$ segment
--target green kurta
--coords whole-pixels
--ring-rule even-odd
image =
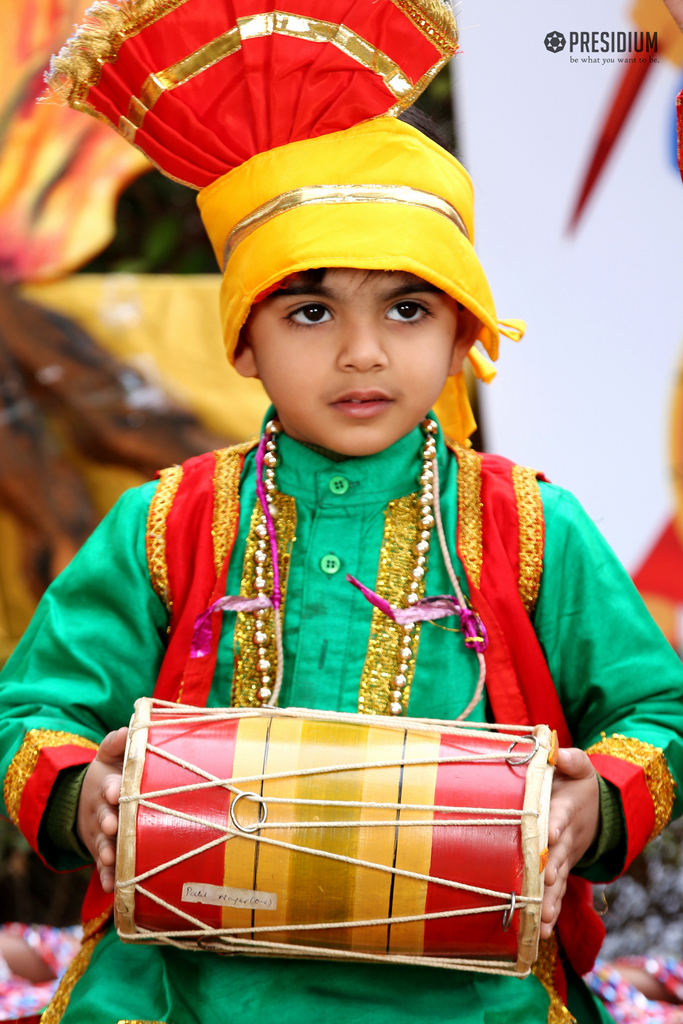
[[[454,1020],[477,1024],[547,1020],[548,997],[540,983],[435,969],[218,956],[122,945],[111,929],[96,948],[89,968],[74,990],[63,1024],[100,1024],[129,1019],[207,1024],[218,1019],[293,1022],[319,1020],[380,1024]],[[0,754],[3,775],[29,729],[66,730],[99,741],[107,731],[128,723],[135,698],[151,694],[165,649],[167,613],[151,587],[145,556],[145,518],[156,484],[128,491],[44,597],[30,627],[3,673],[0,689]],[[624,733],[662,748],[676,780],[683,778],[683,667],[650,618],[624,570],[573,497],[558,487],[541,483],[546,529],[544,569],[534,623],[576,744],[585,747],[598,740],[602,731]],[[356,711],[373,609],[345,579],[347,572],[374,588],[388,502],[417,491],[422,435],[418,429],[377,455],[334,462],[282,435],[278,441],[277,487],[296,499],[296,541],[293,546],[285,613],[285,673],[280,704],[340,711]],[[477,662],[458,634],[427,624],[423,625],[408,714],[452,719],[466,706],[476,686]],[[226,592],[239,593],[250,518],[255,499],[254,453],[247,456],[241,484],[242,512]],[[210,704],[229,705],[232,689],[234,614],[225,613]],[[457,514],[457,462],[438,440],[444,525],[447,537],[455,538]],[[435,534],[428,563],[427,593],[451,591]],[[75,866],[75,855],[45,848],[44,853],[59,867]],[[614,855],[590,870],[597,879],[618,872]],[[578,1010],[581,1023],[603,1019],[597,1006]],[[339,571],[323,571],[323,558],[336,555]],[[483,700],[472,717],[482,720],[487,712]],[[349,486],[329,484],[341,476]]]

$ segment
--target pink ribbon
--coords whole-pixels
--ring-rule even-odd
[[[433,621],[457,614],[460,618],[461,628],[465,644],[469,648],[482,652],[488,647],[488,636],[483,622],[474,610],[459,605],[453,595],[439,595],[420,599],[417,603],[407,608],[396,608],[378,594],[372,591],[351,575],[347,574],[346,579],[359,590],[369,602],[398,624],[403,624],[427,620]]]
[[[212,633],[211,618],[213,613],[219,611],[251,612],[273,608],[273,602],[268,596],[261,594],[256,597],[250,598],[239,596],[226,596],[219,599],[196,618],[194,628],[190,657],[195,658],[207,656],[211,652],[212,642]]]

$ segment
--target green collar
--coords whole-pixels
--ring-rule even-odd
[[[340,462],[329,458],[323,451],[298,442],[282,433],[277,440],[278,465],[276,471],[276,485],[281,492],[321,505],[338,505],[345,507],[368,503],[385,505],[390,501],[419,490],[419,475],[422,465],[421,453],[424,442],[424,435],[419,425],[384,451],[372,455],[347,458]],[[444,474],[448,456],[440,431],[437,437],[437,449],[440,471]],[[272,418],[274,411],[271,407],[265,420]]]

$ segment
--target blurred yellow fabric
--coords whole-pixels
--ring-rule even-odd
[[[36,604],[35,599],[26,582],[23,570],[23,544],[19,525],[14,517],[7,511],[0,509],[0,667],[4,663],[28,625]]]
[[[89,275],[83,273],[54,283],[23,286],[22,296],[72,319],[86,330],[97,343],[120,360],[135,367],[145,378],[162,387],[174,400],[197,415],[207,428],[235,443],[258,431],[269,401],[259,381],[242,379],[227,361],[222,339],[218,297],[221,275]],[[30,620],[36,601],[24,578],[21,527],[11,514],[0,509],[0,665],[8,657]],[[69,460],[78,466],[98,514],[105,515],[123,491],[144,481],[138,473],[123,467],[96,463],[71,450]]]
[[[269,401],[259,381],[243,379],[228,363],[223,343],[218,301],[221,275],[179,275],[81,274],[54,283],[25,286],[22,293],[34,302],[54,310],[76,321],[108,352],[134,367],[153,383],[161,385],[171,397],[195,413],[208,428],[237,443],[258,430]]]

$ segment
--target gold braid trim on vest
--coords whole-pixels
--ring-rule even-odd
[[[536,471],[527,467],[513,465],[511,473],[517,505],[519,528],[519,566],[518,589],[527,614],[533,614],[538,596],[543,566],[544,530],[543,506]],[[476,587],[480,586],[483,554],[481,485],[482,458],[475,452],[447,438],[447,447],[455,454],[458,464],[458,529],[459,553],[468,577]]]
[[[251,439],[246,442],[227,448],[214,451],[215,467],[213,480],[214,488],[214,502],[212,528],[212,533],[214,552],[214,564],[217,577],[221,572],[237,525],[240,501],[239,489],[242,464],[241,457],[257,446],[259,439]]]
[[[236,617],[233,639],[234,662],[231,707],[258,707],[261,703],[258,698],[258,690],[261,684],[258,668],[259,645],[254,642],[255,619],[251,612],[239,612]],[[279,555],[280,582],[282,598],[281,613],[284,618],[292,546],[295,540],[297,518],[296,503],[293,497],[279,492],[277,496],[278,514],[274,521]],[[257,549],[255,529],[261,519],[262,511],[258,496],[252,514],[245,552],[240,590],[240,595],[250,597],[258,595],[253,583],[256,575],[254,556]],[[262,613],[267,639],[263,645],[267,652],[266,657],[271,663],[270,675],[274,677],[277,671],[277,655],[272,608]],[[269,560],[265,576],[272,593],[273,579],[273,567]]]
[[[114,908],[112,903],[105,911],[83,923],[83,940],[93,937],[98,932],[102,930],[113,916]]]
[[[375,591],[395,607],[403,605],[408,592],[414,560],[413,548],[419,535],[420,525],[420,496],[417,492],[389,502],[384,514],[385,520]],[[376,608],[373,608],[368,647],[360,682],[357,711],[362,714],[388,715],[395,676],[399,673],[402,627]],[[408,662],[407,681],[403,690],[404,711],[407,710],[419,643],[421,624],[417,621],[412,636],[413,657]],[[426,573],[419,582],[418,598],[425,595]]]
[[[3,792],[5,805],[11,821],[18,827],[20,806],[25,786],[36,768],[41,750],[48,747],[54,748],[68,745],[72,745],[94,750],[98,749],[98,744],[84,737],[66,732],[35,729],[27,733],[21,746],[10,763],[4,782]]]
[[[517,502],[519,526],[519,572],[518,589],[528,615],[533,612],[537,600],[543,566],[544,525],[542,500],[535,470],[515,465],[512,470],[512,478]]]
[[[41,1016],[41,1024],[59,1024],[68,1006],[73,989],[88,967],[93,953],[96,946],[103,936],[104,932],[100,932],[84,940],[80,950],[69,965],[51,1001]]]
[[[618,734],[614,734],[608,739],[603,731],[601,740],[586,750],[587,754],[602,754],[615,757],[640,767],[644,770],[645,781],[653,803],[655,816],[655,825],[647,841],[648,843],[658,836],[670,821],[673,807],[675,783],[662,749],[645,742]]]
[[[549,939],[541,940],[539,947],[539,955],[532,969],[532,973],[540,982],[550,997],[550,1004],[548,1009],[547,1024],[577,1024],[576,1020],[562,1001],[555,988],[554,977],[558,954],[558,943],[554,931]]]
[[[455,455],[458,463],[458,527],[459,551],[468,577],[478,589],[480,585],[483,556],[481,482],[481,457],[474,451],[447,439],[446,444]]]
[[[148,511],[146,534],[146,548],[148,569],[153,589],[165,606],[170,615],[172,606],[166,558],[166,537],[167,519],[183,474],[183,467],[177,465],[161,471],[158,485]]]

